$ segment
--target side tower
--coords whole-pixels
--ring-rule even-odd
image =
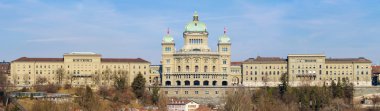
[[[227,74],[228,74],[227,78],[226,78],[228,81],[239,80],[239,78],[231,75],[230,74],[231,59],[230,58],[231,53],[230,51],[231,45],[230,38],[227,36],[226,32],[227,32],[225,27],[224,30],[224,34],[221,36],[219,38],[217,46],[218,46],[218,50],[217,48],[219,55],[219,61],[221,61],[220,65],[221,71],[222,73]],[[222,83],[222,85],[229,85],[226,83]]]
[[[162,73],[165,74],[172,72],[171,65],[173,65],[174,60],[171,59],[173,59],[173,55],[175,52],[175,45],[173,37],[170,35],[169,28],[167,32],[167,33],[164,37],[161,44],[162,46],[162,58],[161,62],[162,66]],[[161,78],[162,81],[167,81],[165,80],[170,79],[170,77],[162,75]]]

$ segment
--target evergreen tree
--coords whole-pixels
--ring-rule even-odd
[[[281,77],[281,81],[282,83],[283,84],[279,85],[279,91],[281,92],[279,92],[281,96],[281,100],[282,98],[284,101],[284,96],[287,91],[288,87],[288,80],[289,82],[288,78],[288,74],[286,73],[284,73]]]
[[[152,94],[152,102],[157,105],[157,104],[159,100],[159,92],[160,88],[158,87],[158,83],[155,83],[153,88],[152,91],[153,89]]]
[[[333,81],[331,81],[330,90],[333,98],[336,98],[337,96],[337,86],[335,82]]]
[[[145,85],[146,81],[142,74],[140,72],[134,79],[132,85],[133,92],[134,92],[137,98],[139,98],[143,97],[143,96],[145,92]]]

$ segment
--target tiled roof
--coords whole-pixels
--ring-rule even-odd
[[[359,57],[361,58],[326,58],[325,61],[327,63],[371,63],[371,61],[365,58]]]
[[[22,57],[20,58],[19,58],[13,61],[14,62],[31,62],[35,61],[44,62],[63,62],[64,59],[62,58],[34,58]]]
[[[101,62],[142,62],[149,63],[149,62],[143,59],[139,58],[101,58]]]
[[[380,74],[380,66],[372,66],[372,73],[375,74]]]
[[[287,62],[286,59],[283,59],[279,57],[262,57],[258,56],[257,58],[250,58],[244,61],[243,63],[285,63]]]
[[[19,58],[13,61],[14,62],[38,62],[36,61],[41,62],[63,62],[64,60],[64,58],[34,58],[22,57],[20,58]],[[144,62],[149,63],[149,62],[143,59],[139,58],[101,58],[101,62]]]
[[[241,66],[242,62],[231,62],[231,66]]]

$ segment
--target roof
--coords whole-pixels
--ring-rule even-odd
[[[19,58],[13,61],[14,62],[63,62],[64,60],[64,58],[34,58],[23,57]],[[143,59],[139,58],[101,58],[101,62],[142,62],[149,63],[149,62]]]
[[[64,59],[62,58],[34,58],[22,57],[20,58],[19,58],[13,61],[14,62],[38,62],[36,61],[41,62],[63,62]]]
[[[205,32],[207,28],[206,29],[206,24],[202,22],[201,23],[198,19],[198,15],[196,11],[193,16],[193,21],[189,22],[185,27],[185,31],[196,32]]]
[[[139,58],[101,58],[101,62],[140,62],[149,63],[149,62],[143,59]]]
[[[231,62],[231,66],[241,66],[242,62]]]
[[[256,63],[287,63],[287,60],[285,59],[283,59],[279,57],[262,57],[258,56],[257,58],[250,58],[244,61],[243,63],[249,64]]]
[[[371,61],[365,58],[361,57],[357,58],[326,58],[325,61],[327,63],[372,63]]]
[[[298,56],[307,57],[325,57],[325,55],[323,54],[288,54],[288,57],[300,57]]]
[[[375,74],[380,74],[380,66],[372,66],[372,73]]]

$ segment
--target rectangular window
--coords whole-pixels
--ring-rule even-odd
[[[195,94],[198,94],[198,91],[195,91]]]

